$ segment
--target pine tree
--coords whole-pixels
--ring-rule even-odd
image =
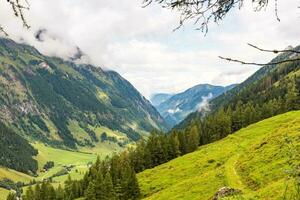
[[[64,191],[61,185],[59,183],[59,185],[55,193],[56,193],[56,199],[59,200],[64,200]]]
[[[35,199],[35,195],[31,185],[30,185],[26,191],[25,195],[23,196],[23,200],[34,200]]]
[[[85,192],[85,195],[84,195],[87,200],[97,200],[96,195],[95,186],[95,182],[93,181],[91,181],[88,186]]]
[[[174,133],[170,136],[171,152],[172,158],[178,158],[176,157],[180,156],[181,153],[179,148],[180,144],[179,141],[178,136],[175,132],[175,135]]]
[[[198,129],[196,125],[193,125],[191,129],[191,130],[186,133],[187,135],[187,140],[188,144],[187,148],[187,152],[192,152],[197,149],[199,144],[200,138]]]
[[[7,200],[17,200],[17,197],[15,193],[10,193],[7,198]]]
[[[103,184],[103,188],[104,192],[103,200],[115,200],[117,199],[116,194],[114,190],[112,181],[111,176],[109,172],[107,172],[104,178]]]
[[[72,187],[73,183],[70,175],[68,175],[68,177],[66,181],[65,182],[65,198],[66,200],[70,200],[74,199],[74,195],[72,189]]]

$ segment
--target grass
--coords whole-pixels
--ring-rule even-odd
[[[50,177],[64,168],[64,166],[76,165],[69,174],[71,175],[72,179],[81,179],[84,175],[84,174],[88,169],[87,163],[91,162],[95,162],[97,158],[97,154],[93,153],[87,153],[77,152],[53,148],[40,143],[35,143],[31,144],[40,152],[36,158],[39,164],[39,169],[41,169],[47,161],[54,161],[55,165],[54,168],[50,169],[49,171],[44,173],[40,172],[38,173],[38,177],[35,178],[19,172],[12,170],[8,169],[0,168],[0,179],[5,178],[9,178],[15,182],[19,182],[18,181],[27,183],[34,179],[40,181],[46,178]],[[57,177],[53,178],[56,187],[60,184],[63,185],[65,180],[67,179],[68,175],[67,175]],[[0,188],[0,200],[8,195],[8,191]],[[26,191],[26,186],[23,190]]]
[[[300,158],[292,160],[288,156],[289,148],[286,142],[287,138],[291,139],[294,143],[294,148],[298,148],[298,153],[300,150],[300,111],[284,114],[256,123],[233,134],[224,139],[211,144],[200,147],[197,151],[178,158],[152,169],[150,169],[138,174],[138,178],[142,193],[144,199],[151,200],[179,199],[182,200],[205,200],[209,199],[222,187],[227,186],[242,190],[242,195],[235,199],[282,199],[286,185],[290,184],[287,191],[292,192],[291,181],[287,177],[286,170],[290,169],[289,163],[300,162]]]
[[[5,168],[0,168],[0,179],[7,178],[8,178],[14,181],[15,182],[24,182],[26,183],[30,181],[31,179],[32,181],[32,177],[29,176],[20,172],[17,172],[17,171]]]
[[[0,188],[0,200],[6,200],[6,198],[8,195],[10,191],[2,188]]]
[[[39,152],[38,156],[36,158],[39,164],[39,168],[40,168],[48,161],[54,161],[56,166],[67,165],[71,165],[69,164],[76,165],[85,165],[89,162],[91,161],[95,161],[97,157],[97,155],[89,153],[84,153],[59,149],[53,148],[40,143],[34,143],[33,145]]]

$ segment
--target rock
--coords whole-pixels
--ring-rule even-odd
[[[223,187],[219,189],[218,192],[217,191],[213,198],[213,200],[220,200],[222,198],[235,195],[238,194],[242,193],[241,192],[241,190],[228,187]]]

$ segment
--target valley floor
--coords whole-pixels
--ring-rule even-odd
[[[39,164],[39,169],[42,169],[44,165],[47,161],[54,161],[55,166],[46,172],[38,172],[38,177],[32,177],[27,175],[10,169],[0,168],[0,179],[8,178],[15,182],[19,182],[28,183],[32,180],[41,181],[44,179],[51,177],[63,171],[68,167],[72,166],[68,174],[58,176],[53,178],[54,185],[57,186],[60,184],[63,185],[69,174],[74,179],[81,179],[84,175],[84,174],[88,169],[88,164],[96,162],[97,156],[106,156],[107,153],[100,155],[95,154],[97,153],[86,153],[57,149],[44,145],[40,143],[34,143],[33,146],[40,152],[36,158]],[[8,195],[9,191],[2,188],[0,188],[0,200],[6,200],[6,196]],[[25,187],[24,190],[28,187]]]
[[[285,189],[288,188],[286,199],[290,199],[290,196],[293,191],[293,182],[287,173],[288,170],[292,170],[295,165],[300,165],[300,111],[295,112],[291,112],[268,119],[252,125],[237,132],[220,141],[200,147],[197,151],[178,158],[155,168],[147,170],[137,175],[144,199],[151,200],[164,200],[168,199],[177,200],[206,200],[212,198],[215,193],[222,187],[227,186],[242,190],[242,195],[237,196],[237,199],[282,199],[285,193]]]

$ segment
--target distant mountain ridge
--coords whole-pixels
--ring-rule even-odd
[[[153,106],[158,106],[162,103],[166,101],[174,95],[175,94],[162,93],[159,93],[152,95],[150,99],[150,103],[151,102]]]
[[[287,104],[288,95],[294,95],[299,94],[300,86],[299,67],[300,65],[298,60],[294,62],[289,62],[281,64],[274,65],[270,64],[262,67],[247,79],[243,82],[235,87],[231,90],[217,97],[209,102],[212,113],[223,107],[230,107],[234,108],[239,101],[245,106],[249,102],[255,105],[259,105],[268,102],[277,101]],[[184,129],[190,125],[194,121],[202,117],[202,114],[198,112],[193,112],[186,117],[183,121],[174,127],[176,129]],[[299,57],[299,55],[291,52],[283,53],[280,54],[270,61],[270,63],[274,63],[292,58]],[[298,46],[292,49],[298,51],[300,50],[300,46]],[[300,101],[295,103],[300,105]],[[288,94],[294,92],[295,89],[295,94]],[[293,97],[296,99],[298,97]]]
[[[168,94],[161,94],[153,95],[154,99],[152,97],[152,103],[154,100],[155,104],[154,105],[161,114],[165,119],[167,123],[171,126],[175,125],[181,121],[189,114],[199,109],[203,106],[203,102],[209,99],[213,99],[214,98],[235,87],[235,84],[224,87],[222,86],[216,86],[208,84],[199,84],[180,93],[172,95]],[[162,100],[160,104],[157,105],[157,99]],[[163,102],[164,97],[166,99]]]
[[[11,40],[0,38],[0,120],[14,129],[20,132],[26,138],[40,141],[54,145],[62,145],[73,148],[84,146],[94,146],[101,142],[101,134],[106,133],[117,134],[112,136],[122,140],[120,145],[140,139],[145,134],[153,129],[165,130],[167,126],[164,120],[148,100],[141,95],[131,84],[116,72],[112,71],[105,71],[98,67],[90,65],[77,64],[57,58],[45,56],[40,53],[33,47],[23,44],[19,44]]]

